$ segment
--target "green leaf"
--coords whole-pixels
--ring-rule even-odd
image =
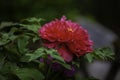
[[[100,48],[96,49],[93,53],[94,57],[96,57],[96,58],[104,60],[108,58],[113,59],[114,59],[113,56],[114,56],[113,52],[110,48],[106,47],[104,48]]]
[[[25,54],[25,55],[20,58],[20,61],[23,62],[30,62],[29,58],[30,60],[30,57]]]
[[[39,34],[29,33],[23,33],[26,35],[31,37],[33,42],[34,42],[40,39],[41,38],[37,35]]]
[[[5,60],[5,56],[2,55],[2,53],[0,53],[0,71],[1,69],[4,64]]]
[[[0,40],[0,46],[4,45],[10,42],[8,41],[10,40]]]
[[[11,29],[9,33],[9,38],[12,42],[13,41],[19,36],[13,34],[18,31],[18,28],[14,27],[11,27]]]
[[[106,47],[102,48],[95,49],[92,53],[89,53],[85,55],[85,60],[86,58],[88,62],[92,62],[94,59],[101,60],[114,59],[114,57],[112,56],[114,56],[113,52],[110,48]]]
[[[13,33],[19,30],[17,29],[19,28],[13,27],[11,27],[11,29],[9,33],[11,35],[15,34]]]
[[[59,55],[53,54],[51,54],[51,57],[55,59],[65,63],[64,59]]]
[[[34,36],[33,40],[32,38],[33,42],[34,42],[40,39],[40,37],[36,36]]]
[[[27,29],[31,31],[33,31],[33,32],[38,34],[38,31],[41,26],[40,23],[43,19],[39,18],[33,18],[35,17],[32,18],[24,19],[23,22],[29,22],[26,24],[19,24],[22,26]]]
[[[93,60],[94,56],[90,53],[86,54],[85,56],[89,63],[90,61],[90,63],[94,61]]]
[[[39,48],[33,53],[26,54],[27,57],[28,55],[29,59],[28,61],[31,61],[36,59],[44,55],[45,53],[44,52],[44,48],[42,47],[40,48]]]
[[[4,63],[5,64],[1,66],[0,72],[3,74],[12,73],[13,70],[17,68],[17,65],[16,64],[9,61],[7,61]]]
[[[9,22],[2,22],[0,26],[0,29],[4,29],[3,28],[9,27],[15,23]]]
[[[4,45],[10,42],[9,37],[10,36],[6,33],[2,33],[1,35],[3,36],[0,38],[0,46]]]
[[[80,62],[74,61],[72,61],[72,65],[74,65],[79,68],[80,66]]]
[[[43,80],[44,79],[44,75],[39,71],[37,69],[31,68],[19,68],[14,70],[14,74],[18,76],[20,80]]]
[[[19,36],[17,36],[13,35],[8,38],[12,41],[13,41]]]
[[[19,55],[18,48],[17,50],[17,45],[13,44],[9,44],[5,46],[5,47],[7,51],[8,54],[9,52],[9,55],[11,54],[15,54]],[[11,55],[12,56],[8,56],[9,57],[13,56]]]
[[[29,30],[33,31],[33,32],[38,34],[38,31],[40,27],[40,25],[33,24],[29,24],[25,25],[27,24],[22,24],[23,27],[28,29]]]
[[[69,64],[58,61],[54,61],[60,64],[66,68],[67,69],[71,70],[71,65],[69,65]]]
[[[64,63],[65,63],[64,59],[59,55],[55,49],[46,49],[47,54],[50,54],[52,58],[53,58]]]
[[[26,47],[29,41],[28,38],[29,40],[29,36],[20,36],[18,39],[18,43],[17,43],[19,51],[21,52],[19,53],[24,53],[28,50],[27,49]]]
[[[12,27],[10,31],[10,32],[7,33],[3,32],[1,33],[0,44],[0,45],[4,45],[10,42],[11,41],[15,40],[17,37],[18,36],[13,35],[14,33],[17,29],[18,28]]]
[[[37,18],[33,17],[31,18],[25,19],[22,21],[26,21],[31,23],[35,23],[35,22],[39,23],[44,19],[40,18]]]
[[[0,80],[6,80],[6,78],[4,76],[0,75]]]

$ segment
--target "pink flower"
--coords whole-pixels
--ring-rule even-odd
[[[89,36],[86,30],[84,29],[78,24],[69,20],[66,20],[66,18],[64,15],[61,19],[61,20],[56,19],[56,20],[50,22],[42,26],[43,27],[39,29],[39,35],[43,38],[44,42],[45,43],[43,44],[49,48],[53,48],[57,50],[58,50],[58,52],[64,59],[64,60],[68,62],[72,60],[73,58],[73,56],[75,56],[79,57],[88,53],[89,51],[90,53],[93,49],[92,48],[92,44],[93,46],[91,39],[90,41]]]

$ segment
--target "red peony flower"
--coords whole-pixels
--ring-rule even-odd
[[[69,21],[71,20],[66,20],[66,18],[64,15],[61,19],[61,20],[56,19],[56,20],[50,22],[42,26],[43,27],[39,29],[39,33],[40,35],[43,39],[44,41],[45,39],[44,45],[48,47],[49,48],[53,48],[57,50],[58,50],[58,52],[64,59],[64,60],[68,62],[72,60],[74,55],[78,57],[83,56],[81,55],[87,54],[87,53],[92,51],[93,50],[92,47],[92,42],[93,41],[89,40],[89,36],[86,30],[84,29],[78,24],[74,22]]]

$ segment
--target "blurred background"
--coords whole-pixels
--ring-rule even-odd
[[[92,64],[87,64],[85,70],[84,69],[84,74],[86,74],[86,76],[93,76],[98,78],[101,80],[120,80],[119,75],[120,77],[119,67],[120,69],[120,53],[119,55],[120,49],[120,21],[119,23],[120,15],[120,0],[0,0],[0,22],[7,21],[11,21],[16,22],[22,19],[24,19],[30,17],[39,17],[45,19],[44,23],[45,22],[48,22],[56,18],[60,18],[62,15],[66,15],[68,19],[71,19],[72,21],[76,21],[80,23],[84,28],[88,30],[88,32],[91,36],[91,38],[94,42],[95,46],[93,47],[97,48],[105,46],[109,46],[114,50],[115,54],[115,60],[112,62],[108,61],[106,62],[96,61]]]

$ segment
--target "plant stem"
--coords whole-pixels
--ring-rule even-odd
[[[46,79],[46,80],[50,80],[48,78],[51,70],[52,64],[51,62],[47,72]]]

